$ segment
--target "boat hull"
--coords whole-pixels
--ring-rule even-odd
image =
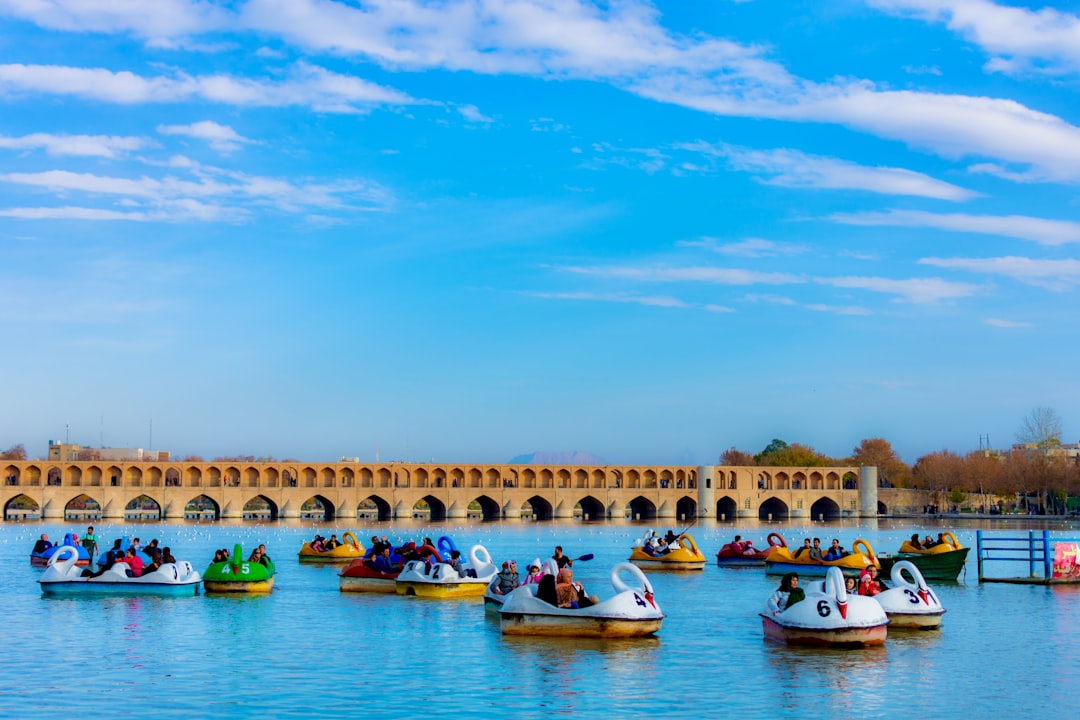
[[[944,612],[938,613],[908,614],[887,612],[891,628],[897,628],[923,630],[939,630]]]
[[[655,618],[636,619],[593,617],[574,618],[563,615],[558,616],[528,613],[514,613],[502,612],[500,616],[500,626],[502,634],[556,637],[618,638],[642,637],[652,635],[661,629],[663,617]]]
[[[487,582],[437,583],[415,582],[397,580],[395,584],[395,591],[398,595],[413,596],[424,598],[445,599],[476,597],[484,596],[487,586]]]
[[[765,561],[766,575],[784,575],[790,572],[796,573],[801,577],[825,577],[830,567],[838,567],[845,576],[858,578],[861,571],[860,567],[851,567],[840,565],[801,563]]]
[[[640,558],[632,556],[629,561],[643,569],[655,571],[659,570],[666,571],[696,571],[703,570],[707,562],[705,559],[688,561],[678,560],[667,560],[652,558]]]
[[[915,565],[926,580],[941,582],[955,582],[963,569],[970,548],[961,548],[957,550],[943,553],[898,553],[894,555],[879,558],[883,574],[890,574],[894,563],[905,559]]]
[[[275,580],[272,576],[264,580],[252,581],[238,581],[204,580],[205,593],[242,593],[263,594],[271,592]]]
[[[883,644],[886,640],[888,625],[884,624],[864,627],[822,629],[798,627],[783,625],[762,614],[763,630],[767,638],[792,645],[802,645],[824,647],[865,647]]]
[[[181,584],[169,583],[136,583],[72,581],[68,582],[59,582],[41,583],[41,589],[44,595],[63,597],[116,596],[148,596],[191,597],[198,594],[199,581]]]
[[[394,594],[396,591],[396,578],[353,577],[341,576],[339,579],[339,588],[341,592],[376,593]]]
[[[759,557],[747,556],[741,557],[737,556],[727,557],[722,557],[718,556],[716,564],[720,567],[761,567],[765,565],[764,557]]]

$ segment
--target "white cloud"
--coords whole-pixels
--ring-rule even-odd
[[[759,238],[749,238],[745,240],[733,243],[719,244],[715,238],[705,237],[692,241],[677,241],[675,246],[684,247],[699,247],[720,254],[741,257],[753,258],[800,254],[807,252],[808,248],[800,245],[785,243],[779,243]]]
[[[910,210],[891,210],[886,212],[840,213],[829,216],[829,220],[843,224],[861,226],[892,226],[933,228],[942,230],[993,235],[1031,241],[1045,245],[1055,245],[1080,242],[1080,222],[1048,219],[1014,215],[1004,216],[958,214],[943,214]]]
[[[785,273],[767,273],[740,269],[707,267],[687,267],[677,268],[661,266],[644,267],[620,266],[568,266],[560,269],[566,272],[591,276],[634,280],[648,282],[700,282],[731,285],[773,284],[778,285],[803,283],[807,281],[803,277]]]
[[[919,263],[949,269],[989,275],[1005,276],[1019,281],[1057,291],[1063,291],[1080,284],[1080,260],[1070,259],[1034,259],[1023,257],[1008,256],[989,258],[922,258]]]
[[[494,122],[493,118],[486,116],[474,105],[463,105],[456,108],[459,113],[469,122],[487,124]]]
[[[124,136],[56,135],[44,133],[35,133],[19,137],[10,137],[0,136],[0,148],[16,150],[31,150],[42,149],[52,156],[72,156],[114,158],[150,146],[150,141],[139,137]]]
[[[86,220],[124,220],[145,221],[151,219],[143,212],[123,212],[83,207],[64,206],[65,207],[13,208],[0,208],[0,216],[24,219],[63,219]]]
[[[995,327],[1007,329],[1034,327],[1032,323],[994,318],[988,318],[983,321],[983,323]]]
[[[240,148],[242,144],[256,142],[238,134],[231,127],[218,124],[212,121],[202,121],[187,125],[159,125],[156,130],[163,135],[182,135],[207,141],[214,150],[223,153],[230,153]]]
[[[553,293],[547,292],[530,292],[525,294],[534,297],[546,299],[572,300],[638,304],[646,306],[682,308],[690,307],[687,303],[677,298],[667,296],[639,295],[632,293],[596,293],[574,292]]]
[[[44,28],[81,33],[130,33],[143,38],[160,41],[169,38],[178,38],[224,28],[229,17],[223,9],[203,0],[154,0],[150,3],[143,0],[0,0],[0,11],[9,16],[31,21]]]
[[[744,302],[761,303],[792,307],[797,307],[817,312],[824,312],[833,314],[865,316],[874,314],[869,309],[859,306],[837,306],[818,303],[807,304],[801,303],[790,297],[768,294],[748,294],[742,298]]]
[[[1006,6],[987,0],[867,0],[870,5],[891,12],[917,17],[928,22],[943,23],[951,30],[990,53],[1006,57],[994,57],[988,64],[989,70],[1012,72],[1035,69],[1053,73],[1080,70],[1080,17],[1048,7],[1037,9]]]
[[[934,303],[944,300],[960,299],[974,295],[981,289],[977,286],[968,283],[952,282],[937,278],[891,279],[893,278],[849,276],[845,277],[817,277],[814,282],[835,287],[866,290],[884,294],[897,296],[898,300],[914,303]]]
[[[101,68],[82,68],[65,66],[12,64],[0,65],[0,87],[11,91],[71,96],[117,104],[176,103],[199,99],[228,105],[272,107],[305,106],[319,112],[338,113],[364,112],[378,105],[407,105],[419,102],[400,92],[351,76],[341,75],[301,61],[293,66],[289,77],[282,81],[267,81],[223,75],[193,76],[180,73],[173,76],[146,77],[127,71],[116,72]]]
[[[765,176],[764,182],[779,186],[803,188],[857,190],[882,194],[915,196],[954,201],[968,200],[979,194],[920,173],[895,167],[868,167],[840,159],[807,154],[793,149],[756,150],[722,144],[711,144],[699,141],[676,146],[681,149],[700,153],[707,156],[724,158],[733,169]]]

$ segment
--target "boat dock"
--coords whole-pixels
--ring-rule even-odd
[[[1051,538],[1048,531],[1029,531],[1027,536],[987,536],[979,529],[976,534],[978,582],[1045,585],[1080,584],[1080,568],[1077,564],[1077,548],[1080,544],[1080,538]],[[1028,564],[1028,575],[1013,577],[990,577],[985,574],[984,567],[992,562],[1018,562]]]

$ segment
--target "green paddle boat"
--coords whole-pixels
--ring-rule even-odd
[[[226,560],[212,563],[202,575],[206,593],[269,593],[273,588],[275,570],[274,565],[268,556],[263,556],[260,561],[244,561],[241,543],[236,543],[231,557]]]

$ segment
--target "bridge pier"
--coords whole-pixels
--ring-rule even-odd
[[[335,519],[338,519],[351,521],[357,519],[357,505],[346,500],[341,502],[339,506],[335,508]]]
[[[243,518],[243,505],[232,502],[226,502],[224,507],[221,510],[221,518],[230,520],[241,519]]]
[[[502,508],[502,519],[520,519],[521,515],[521,509],[520,505],[516,505],[512,500],[508,500]]]
[[[114,501],[110,500],[102,508],[102,519],[107,520],[123,520],[125,504],[121,501]]]
[[[657,510],[657,519],[662,519],[672,520],[676,519],[676,510],[674,505],[665,500],[665,501],[661,503]]]
[[[447,508],[446,514],[447,520],[463,520],[467,518],[468,514],[468,510],[467,506],[463,506],[456,500]]]
[[[878,475],[876,466],[860,466],[859,471],[859,487],[858,491],[859,501],[859,509],[858,516],[864,518],[877,517],[878,491]]]
[[[286,501],[282,506],[279,513],[280,518],[286,520],[294,520],[299,519],[300,515],[299,510],[299,504],[295,504],[291,501]]]
[[[555,519],[561,519],[565,520],[569,519],[573,519],[573,506],[568,506],[564,501],[560,500],[552,512]]]
[[[393,505],[392,514],[393,519],[412,519],[412,507],[406,507],[404,502],[399,500]]]
[[[63,520],[65,516],[65,506],[57,500],[51,500],[44,503],[42,510],[42,518],[45,520]]]

